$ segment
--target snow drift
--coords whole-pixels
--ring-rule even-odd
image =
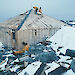
[[[57,31],[55,35],[50,38],[49,40],[52,41],[52,46],[56,49],[59,47],[63,47],[61,50],[61,52],[65,53],[66,51],[66,49],[70,49],[75,50],[75,28],[67,26],[65,27],[66,26],[62,27],[59,31]],[[56,43],[56,44],[55,45],[55,43]]]

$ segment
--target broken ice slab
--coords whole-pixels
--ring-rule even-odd
[[[62,74],[64,75],[75,75],[75,74],[72,70],[72,69],[71,69],[66,72]]]
[[[49,41],[45,41],[47,40],[40,42],[42,45],[47,46],[45,45],[50,45],[52,43]]]
[[[11,57],[9,56],[16,57],[12,54],[6,54],[8,55],[3,55],[3,57],[7,56],[5,57]]]
[[[57,68],[51,72],[48,73],[48,75],[63,75],[63,73],[67,71],[67,69],[61,66]]]
[[[60,51],[64,46],[59,45],[61,44],[56,43],[52,42],[54,43],[51,43],[51,48],[56,52]]]
[[[73,59],[69,60],[66,60],[66,64],[67,63],[71,64],[72,60]]]
[[[24,57],[23,57],[19,59],[21,63],[22,62],[25,61],[29,63],[35,62],[34,61],[31,57],[27,56],[26,56]]]
[[[44,47],[43,50],[49,50],[47,51],[52,50],[51,46],[49,45],[48,45]]]
[[[66,60],[72,58],[68,56],[65,56],[59,55],[60,59],[59,58],[58,62],[65,62]]]
[[[64,68],[69,69],[70,68],[70,64],[69,64],[65,62],[61,62],[59,63],[62,67],[66,67]]]
[[[51,67],[45,71],[46,75],[48,75],[48,73],[54,70],[59,67],[60,67],[60,65],[54,62],[51,63],[45,64]]]
[[[39,55],[35,57],[35,60],[38,60],[44,63],[52,62],[53,61],[58,60],[60,59],[56,56],[55,52],[51,51],[52,52],[43,52],[39,54]]]
[[[14,65],[24,65],[24,62],[19,62],[21,61],[17,62],[14,62],[13,66]]]
[[[21,72],[23,72],[21,71],[27,67],[23,66],[19,67],[21,68],[16,69],[16,71],[17,75]]]
[[[19,62],[18,58],[12,62],[10,63],[13,64],[15,62]]]
[[[45,47],[44,45],[39,45],[37,46],[36,44],[35,49],[41,50],[46,48]]]
[[[28,66],[28,62],[24,62],[24,67],[27,67]]]
[[[34,75],[36,72],[40,67],[42,63],[38,61],[37,62],[33,62],[33,63],[28,65],[25,69],[22,69],[24,70],[17,75],[24,75],[27,71],[27,74],[32,75]]]
[[[66,52],[65,56],[66,55],[71,57],[75,57],[75,50],[67,49]]]
[[[36,55],[32,54],[31,53],[31,57],[34,61]]]
[[[67,69],[56,62],[52,62],[51,64],[46,64],[51,67],[45,71],[45,74],[48,75],[62,75],[65,71],[66,73]]]
[[[9,57],[8,58],[8,63],[9,65],[17,59],[17,57],[13,57],[11,56]]]
[[[68,59],[72,58],[68,56],[64,56],[60,55],[59,57],[61,58],[57,61],[56,62],[60,65],[68,69],[69,68],[72,61],[72,59],[70,60]]]
[[[6,54],[11,54],[12,52],[12,50],[9,50],[4,53]]]
[[[5,51],[6,50],[2,48],[1,50],[0,48],[0,53]]]
[[[7,65],[8,59],[7,57],[6,59],[1,62],[0,64],[0,68],[3,70],[5,70],[5,65]]]
[[[74,73],[75,73],[75,59],[73,59],[71,63],[71,68]]]
[[[41,43],[37,43],[36,47],[37,46],[41,46],[42,44]]]
[[[51,43],[53,42],[49,40],[51,39],[47,38],[46,41],[49,41]]]
[[[21,67],[19,65],[15,65],[11,68],[10,69],[11,72],[16,72],[17,69]]]
[[[40,53],[42,53],[44,47],[42,46],[36,46],[32,48],[31,47],[29,52],[32,54],[36,54],[36,55]]]

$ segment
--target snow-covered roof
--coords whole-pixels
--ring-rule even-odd
[[[59,28],[64,25],[68,25],[64,23],[53,18],[43,14],[39,15],[35,14],[35,9],[34,11],[33,9],[27,18],[24,22],[24,23],[21,28],[21,29],[25,30],[23,29],[33,29],[46,28],[57,28],[55,27]],[[23,14],[20,14],[20,15],[6,21],[0,24],[1,25],[8,26],[10,28],[16,28],[20,25],[23,20],[27,15],[29,11]]]

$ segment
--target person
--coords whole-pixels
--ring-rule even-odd
[[[35,11],[37,15],[38,7],[33,7],[35,10]]]
[[[37,14],[38,8],[36,8],[35,12],[36,10],[36,14]]]
[[[40,6],[39,12],[42,13],[41,7]]]
[[[11,43],[13,48],[17,47],[16,46],[16,30],[15,29],[11,29],[13,30],[9,30],[7,33],[11,36]]]
[[[22,50],[18,51],[13,51],[14,56],[15,55],[24,53],[25,51],[29,51],[30,46],[28,46],[30,45],[24,42],[22,43],[24,46],[24,48]]]

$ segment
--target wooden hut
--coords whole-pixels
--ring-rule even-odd
[[[9,20],[3,23],[5,27],[9,28],[8,29],[8,33],[11,32],[10,37],[11,35],[11,47],[13,44],[14,42],[14,45],[16,48],[21,49],[22,47],[22,42],[26,42],[31,45],[33,45],[44,40],[48,37],[49,38],[54,35],[56,31],[57,31],[62,27],[60,26],[68,25],[60,21],[48,16],[43,14],[43,13],[40,15],[36,14],[35,11],[36,10],[32,10],[32,9],[28,11],[23,14],[21,14],[18,16],[16,16],[16,17]],[[12,29],[14,29],[14,33],[15,33],[13,36],[12,31]],[[14,40],[14,41],[13,43],[13,38]],[[14,36],[15,38],[12,37]]]

